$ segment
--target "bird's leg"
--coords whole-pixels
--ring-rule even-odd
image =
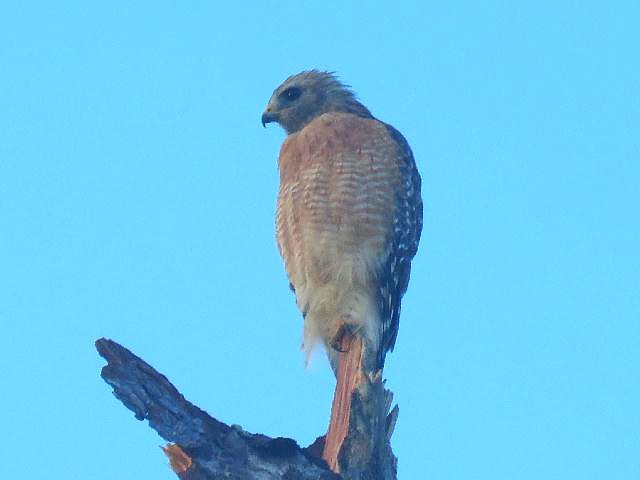
[[[330,345],[333,349],[341,353],[344,353],[348,351],[353,340],[356,336],[357,333],[361,330],[361,326],[357,326],[351,323],[342,323],[338,329],[337,332],[331,340]]]

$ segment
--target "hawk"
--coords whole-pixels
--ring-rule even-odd
[[[360,336],[371,361],[369,367],[372,372],[383,368],[386,353],[393,349],[398,331],[401,300],[407,288],[412,260],[417,250],[422,228],[421,180],[409,144],[395,128],[377,119],[333,73],[311,70],[291,76],[275,89],[262,116],[262,125],[277,121],[287,133],[279,155],[280,186],[278,196],[276,220],[277,242],[291,286],[304,319],[303,349],[308,357],[315,343],[323,343],[335,373],[338,366],[340,338],[347,332]]]

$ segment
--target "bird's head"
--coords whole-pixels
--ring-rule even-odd
[[[333,73],[314,70],[300,72],[288,78],[274,91],[262,116],[262,124],[277,122],[290,134],[299,131],[317,117],[327,112],[345,112],[368,118],[372,117],[368,109],[358,102],[354,94],[347,86],[340,82]]]

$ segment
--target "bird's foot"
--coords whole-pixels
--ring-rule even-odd
[[[339,328],[335,336],[331,339],[330,345],[333,349],[341,353],[344,353],[348,351],[352,341],[361,328],[360,326],[356,326],[352,324],[346,323],[342,323]]]

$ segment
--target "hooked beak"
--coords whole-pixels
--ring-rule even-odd
[[[268,111],[268,110],[263,113],[261,118],[262,126],[265,127],[269,123],[277,122],[277,116],[273,113]]]

